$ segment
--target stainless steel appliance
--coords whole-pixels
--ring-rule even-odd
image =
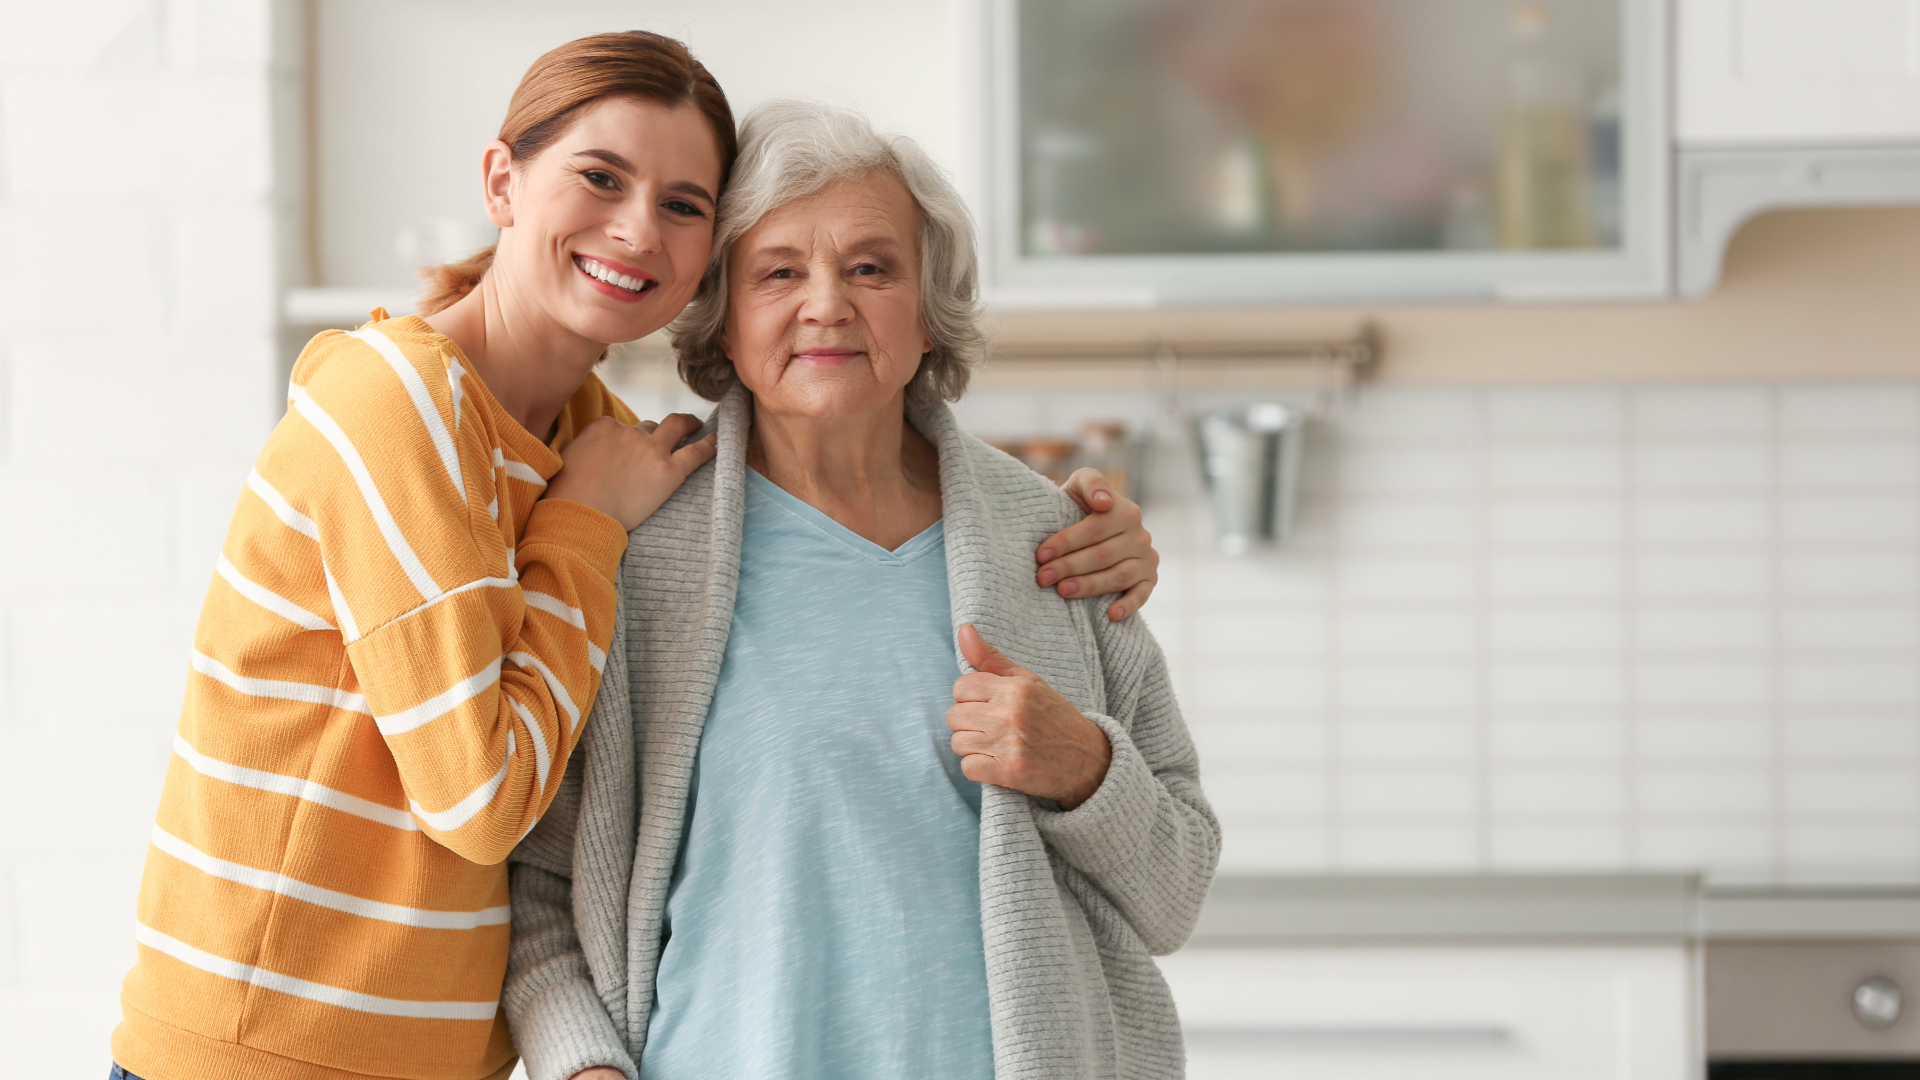
[[[1710,940],[1705,949],[1706,1031],[1710,1080],[1864,1080],[1868,1078],[1920,1078],[1920,1014],[1912,995],[1920,991],[1920,940]]]

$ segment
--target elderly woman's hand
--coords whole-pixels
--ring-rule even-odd
[[[969,778],[1052,800],[1068,811],[1089,799],[1104,780],[1112,752],[1105,733],[1035,673],[1015,664],[983,639],[971,622],[959,628],[960,651],[977,671],[957,679],[953,691],[955,703],[946,714],[953,750],[962,757],[962,772]]]
[[[1042,587],[1055,587],[1061,596],[1070,598],[1118,593],[1123,594],[1108,607],[1107,616],[1111,621],[1123,620],[1140,609],[1156,585],[1159,557],[1143,524],[1139,505],[1119,495],[1101,472],[1083,467],[1070,477],[1063,488],[1089,516],[1045,539],[1036,554],[1041,565],[1035,578]]]

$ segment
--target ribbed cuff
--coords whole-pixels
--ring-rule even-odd
[[[515,1042],[525,1063],[529,1080],[567,1080],[582,1070],[597,1067],[617,1068],[630,1080],[639,1080],[637,1064],[632,1060],[605,1007],[589,983],[571,978],[543,989],[525,1008],[509,1014]]]
[[[610,582],[617,580],[619,569],[628,541],[628,534],[619,521],[600,511],[572,500],[548,498],[536,502],[521,540],[522,546],[532,543],[555,544],[577,553],[586,560]]]
[[[1087,717],[1106,733],[1112,754],[1105,778],[1090,798],[1071,811],[1052,809],[1036,803],[1033,810],[1041,834],[1069,863],[1086,873],[1100,873],[1124,864],[1139,855],[1151,835],[1161,787],[1123,727],[1111,718],[1097,713]]]

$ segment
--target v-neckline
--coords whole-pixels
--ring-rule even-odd
[[[749,489],[771,501],[775,507],[789,514],[833,541],[870,560],[889,565],[905,565],[914,561],[936,546],[943,536],[943,519],[937,519],[925,529],[891,551],[851,530],[822,511],[787,491],[748,465],[746,473]]]

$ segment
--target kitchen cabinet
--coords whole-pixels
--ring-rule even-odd
[[[1386,298],[1455,299],[1663,296],[1669,291],[1669,24],[1667,0],[1155,0],[1117,6],[1103,0],[989,0],[984,65],[988,87],[989,208],[987,234],[993,301],[1002,306],[1148,306]]]
[[[1677,140],[1682,147],[1810,147],[1824,144],[1920,143],[1920,4],[1910,0],[1680,0],[1677,11]]]
[[[1723,247],[1742,223],[1759,212],[1784,207],[1885,205],[1920,202],[1920,3],[1915,0],[1680,0],[1677,10],[1675,285],[1680,296],[1702,295],[1717,283]]]
[[[1620,299],[1700,296],[1715,286],[1726,242],[1751,216],[1772,208],[1920,204],[1920,0],[1362,0],[1150,0],[1118,6],[1091,0],[985,0],[989,288],[1000,308],[1141,307],[1284,302]]]
[[[1190,1080],[1232,1080],[1305,1075],[1321,1080],[1367,1080],[1399,1076],[1436,1080],[1493,1080],[1551,1077],[1561,1080],[1692,1080],[1701,1059],[1693,1001],[1694,955],[1685,945],[1675,944],[1244,947],[1192,947],[1160,960],[1186,1031]]]

